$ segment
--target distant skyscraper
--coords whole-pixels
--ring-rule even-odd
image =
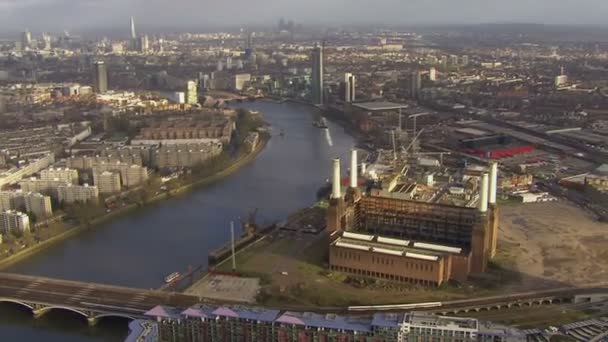
[[[468,67],[469,61],[469,57],[468,55],[464,55],[462,56],[461,57],[461,64],[466,67],[467,65]]]
[[[249,50],[253,50],[253,33],[251,32],[249,32],[247,36],[246,48]]]
[[[22,52],[23,50],[23,46],[21,41],[15,41],[14,44],[14,50],[17,52]]]
[[[345,88],[345,102],[346,102],[350,103],[355,101],[355,91],[356,87],[355,80],[355,76],[351,73],[345,73],[345,82],[344,80]]]
[[[186,103],[192,105],[197,104],[198,102],[198,93],[197,82],[193,80],[187,82]]]
[[[26,30],[26,31],[22,33],[22,38],[21,42],[22,44],[22,48],[25,49],[31,47],[32,39],[31,31],[30,33],[29,30]]]
[[[313,104],[318,105],[323,105],[324,101],[323,96],[324,86],[323,73],[324,75],[323,64],[323,47],[318,45],[313,48],[312,55],[312,100]]]
[[[52,46],[51,45],[51,36],[45,33],[43,33],[42,36],[42,49],[45,50],[51,50]]]
[[[227,57],[226,59],[226,63],[225,65],[227,70],[231,70],[233,66],[232,64],[233,60],[232,57]]]
[[[98,61],[94,63],[93,86],[95,93],[105,93],[108,89],[108,81],[107,68],[106,64],[102,61]]]
[[[435,67],[431,67],[429,71],[429,80],[432,81],[436,81],[436,69]]]
[[[131,39],[134,40],[137,38],[135,28],[135,21],[133,16],[131,16],[130,21]]]
[[[450,55],[449,58],[449,64],[453,66],[459,65],[458,64],[459,59],[457,55]]]
[[[149,40],[147,35],[144,35],[139,38],[139,49],[141,53],[147,53],[149,50]]]
[[[421,87],[421,73],[418,71],[413,71],[411,75],[411,84],[410,93],[412,98],[417,98],[419,94]]]

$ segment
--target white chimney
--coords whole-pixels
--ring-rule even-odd
[[[366,171],[366,163],[362,162],[361,165],[361,172],[360,172],[363,177]]]
[[[497,196],[497,183],[498,165],[495,161],[491,165],[490,173],[489,188],[489,203],[492,204],[496,204]]]
[[[357,159],[357,150],[352,148],[351,155],[350,178],[350,187],[355,189],[358,185],[358,181],[357,164],[358,164]]]
[[[488,173],[483,173],[481,182],[481,186],[479,200],[479,211],[482,213],[486,213],[488,208],[488,198],[489,178]]]
[[[333,158],[333,170],[332,187],[332,191],[331,198],[333,199],[337,199],[341,197],[341,184],[340,175],[340,160],[339,158],[335,158],[334,160]]]

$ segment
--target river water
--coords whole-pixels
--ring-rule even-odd
[[[7,272],[46,276],[57,278],[144,288],[156,288],[162,285],[164,276],[175,271],[184,271],[189,266],[206,265],[208,252],[230,239],[229,222],[246,216],[249,209],[258,208],[258,223],[268,223],[284,219],[291,212],[310,205],[315,201],[317,190],[330,175],[331,159],[337,156],[342,157],[343,171],[347,168],[349,152],[356,142],[339,126],[330,122],[328,131],[312,127],[313,108],[289,103],[254,102],[241,104],[246,108],[260,111],[273,128],[273,137],[258,158],[234,174],[216,183],[175,198],[161,202],[106,224],[98,229],[80,234],[10,268]],[[52,312],[38,320],[33,319],[30,312],[15,305],[0,304],[0,341],[11,341],[19,339],[25,341],[122,341],[127,334],[127,322],[107,321],[95,328],[89,328],[83,319],[70,313]]]

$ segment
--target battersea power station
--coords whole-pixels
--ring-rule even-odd
[[[327,216],[327,228],[331,235],[329,250],[329,265],[332,270],[393,281],[432,286],[438,286],[449,280],[463,282],[471,275],[485,272],[488,262],[496,253],[498,226],[498,208],[496,203],[497,163],[492,163],[488,170],[478,173],[477,208],[432,203],[373,195],[358,186],[357,150],[352,150],[349,185],[345,190],[341,185],[339,159],[333,160],[332,190]]]

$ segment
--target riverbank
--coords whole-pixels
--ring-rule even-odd
[[[164,200],[170,199],[177,195],[182,195],[201,187],[206,186],[221,180],[233,174],[240,169],[254,160],[264,149],[271,137],[262,135],[258,144],[251,152],[237,159],[226,168],[214,174],[195,181],[173,190],[169,193],[162,193],[152,198],[143,205],[133,204],[115,210],[100,217],[94,219],[87,224],[82,224],[74,227],[66,231],[0,260],[0,271],[4,270],[9,267],[57,244],[83,232],[98,228],[103,224],[119,218],[137,210],[145,209],[151,205]]]

